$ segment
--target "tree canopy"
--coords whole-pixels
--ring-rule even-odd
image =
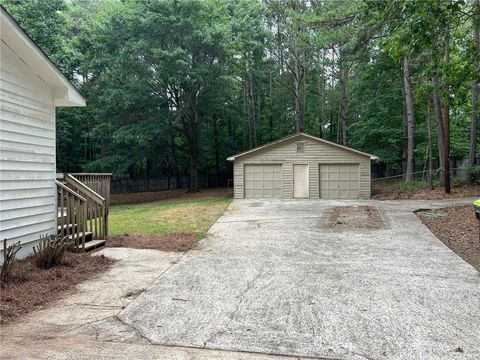
[[[113,172],[115,179],[132,179],[155,176],[177,179],[188,175],[190,190],[197,190],[199,174],[214,175],[216,184],[232,171],[227,156],[299,131],[305,132],[377,155],[389,173],[411,173],[419,163],[426,163],[429,153],[445,166],[445,156],[470,157],[470,164],[475,165],[477,151],[478,85],[480,79],[479,0],[396,0],[320,1],[282,0],[249,1],[245,0],[160,0],[156,1],[124,0],[81,1],[51,0],[25,1],[1,0],[2,4],[52,60],[78,87],[87,100],[87,108],[61,109],[57,115],[57,167],[59,171]]]

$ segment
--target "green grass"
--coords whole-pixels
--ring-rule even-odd
[[[110,207],[109,222],[109,235],[112,236],[124,234],[154,234],[158,235],[173,232],[198,233],[201,238],[223,213],[232,200],[230,197],[220,197],[218,198],[212,198],[185,200],[179,200],[165,201],[154,203],[134,205],[113,205]]]

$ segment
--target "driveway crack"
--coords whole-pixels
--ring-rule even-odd
[[[228,321],[221,330],[215,332],[208,337],[203,343],[203,348],[206,348],[208,343],[212,341],[216,336],[226,333],[229,326],[233,321],[240,309],[240,308],[244,303],[246,299],[246,294],[250,292],[250,291],[254,286],[257,281],[264,273],[263,269],[260,269],[256,275],[249,281],[247,281],[247,285],[243,291],[236,297],[241,299],[237,304],[234,310],[228,315],[229,319]]]

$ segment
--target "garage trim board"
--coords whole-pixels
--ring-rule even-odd
[[[234,174],[234,198],[296,198],[361,199],[369,199],[371,192],[371,161],[379,158],[369,154],[302,133],[293,135],[227,158],[233,162]]]

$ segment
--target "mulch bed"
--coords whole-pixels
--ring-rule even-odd
[[[374,185],[373,194],[372,199],[381,200],[435,200],[452,198],[473,197],[480,197],[480,186],[476,185],[465,185],[453,188],[450,194],[445,194],[444,189],[443,188],[431,189],[417,189],[410,192],[400,192],[392,185]]]
[[[49,269],[44,269],[38,268],[35,264],[35,260],[31,257],[22,260],[16,261],[13,266],[11,279],[7,282],[2,284],[0,294],[0,323],[6,323],[11,322],[19,318],[20,316],[38,309],[53,301],[58,299],[68,291],[73,289],[78,283],[91,278],[107,270],[115,261],[102,255],[98,256],[94,256],[87,254],[66,253],[63,260],[62,265]]]
[[[145,192],[122,194],[111,194],[111,204],[121,205],[122,204],[135,204],[160,201],[163,200],[180,200],[201,199],[213,197],[223,197],[232,196],[232,189],[224,188],[216,188],[212,189],[202,189],[201,191],[194,193],[188,193],[185,189],[150,192]]]
[[[196,247],[199,234],[195,233],[185,233],[178,232],[174,233],[169,233],[158,235],[148,235],[144,234],[138,235],[133,234],[133,235],[126,234],[109,237],[107,244],[108,247],[122,247],[142,249],[152,249],[164,251],[168,251],[185,252]]]
[[[472,206],[460,206],[440,209],[429,211],[425,211],[417,212],[417,214],[426,226],[444,243],[457,254],[480,271],[480,242],[478,236],[478,224]]]
[[[382,228],[385,224],[378,208],[371,206],[347,206],[343,207],[337,207],[329,214],[329,228],[343,228],[378,229]]]

